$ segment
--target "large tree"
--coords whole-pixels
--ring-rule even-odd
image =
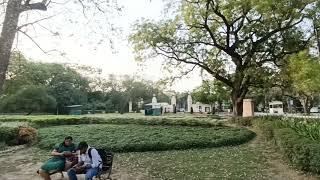
[[[4,21],[3,22],[2,29],[0,37],[0,94],[6,77],[7,68],[8,68],[11,51],[14,39],[15,39],[15,35],[18,29],[18,25],[19,19],[20,14],[26,11],[33,10],[43,10],[43,11],[47,10],[46,0],[44,0],[41,2],[34,3],[30,3],[30,0],[8,0],[6,3],[5,1],[1,4],[6,4],[6,8]]]
[[[64,8],[68,11],[74,7],[81,6],[83,15],[86,17],[86,12],[90,11],[93,15],[91,20],[99,14],[109,13],[113,10],[120,10],[117,5],[116,1],[102,0],[80,0],[61,2],[54,2],[50,0],[5,0],[0,3],[0,9],[4,11],[4,18],[2,23],[0,26],[2,28],[0,36],[0,95],[2,92],[4,83],[6,78],[6,74],[11,54],[12,47],[15,39],[16,33],[20,32],[25,35],[35,43],[42,51],[46,53],[39,45],[31,36],[27,34],[27,30],[22,29],[32,25],[38,23],[43,20],[46,20],[54,16],[42,17],[43,16],[40,12],[37,19],[31,19],[31,21],[26,23],[22,25],[19,25],[19,19],[25,12],[38,10],[45,11],[50,8],[52,4],[59,5],[62,7],[60,9]],[[0,14],[0,19],[2,19],[2,14]],[[48,29],[46,26],[42,28]],[[55,32],[57,33],[52,34],[59,34],[59,32]],[[30,17],[36,17],[35,15]]]
[[[309,9],[314,7],[315,0],[306,0],[302,1],[292,0],[232,0],[227,1],[217,0],[181,0],[176,11],[176,16],[171,19],[167,19],[156,22],[145,20],[136,24],[134,32],[130,39],[134,46],[138,58],[143,59],[154,56],[161,56],[165,58],[167,65],[178,67],[183,64],[187,65],[185,73],[192,71],[196,67],[201,68],[232,89],[231,93],[234,115],[242,115],[242,102],[252,86],[256,86],[263,85],[266,79],[276,71],[278,66],[282,64],[282,59],[287,55],[295,53],[306,48],[313,33],[309,31],[308,27],[302,27],[307,21],[313,13],[309,13]]]

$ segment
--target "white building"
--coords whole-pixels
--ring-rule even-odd
[[[210,104],[205,104],[198,102],[195,103],[197,104],[193,104],[192,102],[192,98],[190,94],[188,94],[187,101],[188,111],[186,112],[191,112],[191,108],[192,108],[194,113],[208,113],[212,112],[212,108]]]
[[[162,107],[162,113],[165,113],[174,112],[174,108],[176,108],[176,97],[174,96],[172,96],[171,100],[171,104],[170,104],[166,102],[159,102],[158,104],[155,94],[153,94],[152,103],[146,104],[144,105],[146,106],[151,106],[153,110],[154,109],[157,109]]]

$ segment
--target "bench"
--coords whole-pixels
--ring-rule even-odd
[[[111,176],[110,178],[112,171],[113,160],[114,154],[111,152],[107,152],[106,155],[106,160],[105,164],[103,164],[101,169],[99,171],[96,177],[97,179],[102,180],[112,180]],[[68,162],[66,164],[66,168],[62,171],[55,171],[49,172],[50,176],[57,173],[60,173],[62,178],[64,178],[63,172],[67,172],[68,168],[69,170],[71,166],[70,165],[72,164],[67,164]]]

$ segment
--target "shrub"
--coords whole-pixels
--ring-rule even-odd
[[[15,144],[15,142],[17,138],[19,130],[19,128],[17,127],[0,127],[0,142],[5,142],[7,144]]]
[[[0,142],[2,142],[9,145],[18,145],[30,143],[35,141],[37,137],[37,130],[33,128],[27,127],[10,127],[0,126]]]
[[[285,128],[283,129],[275,129],[275,136],[276,144],[287,159],[288,161],[298,168],[302,170],[314,172],[319,173],[320,171],[320,145],[314,141],[305,137],[300,136],[293,130],[289,128]]]
[[[19,128],[18,139],[17,137],[18,144],[28,144],[36,141],[37,139],[37,130],[33,128],[27,127],[21,127]]]

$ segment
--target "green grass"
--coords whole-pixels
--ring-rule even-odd
[[[248,141],[256,135],[252,132],[243,128],[224,127],[222,126],[209,128],[205,127],[170,126],[133,125],[133,124],[122,125],[100,124],[95,125],[84,125],[60,126],[38,129],[40,139],[39,146],[40,148],[49,149],[55,144],[62,141],[64,137],[70,135],[74,137],[75,141],[86,141],[90,144],[96,147],[105,148],[117,152],[128,152],[151,151],[198,148],[216,147],[230,145],[237,145]]]
[[[147,179],[193,179],[228,179],[233,180],[242,179],[246,180],[251,179],[273,179],[268,174],[268,166],[260,152],[246,144],[234,147],[224,147],[209,149],[193,150],[173,151],[138,153],[127,153],[117,154],[115,161],[116,169],[126,169],[132,178],[138,177],[142,175]]]

